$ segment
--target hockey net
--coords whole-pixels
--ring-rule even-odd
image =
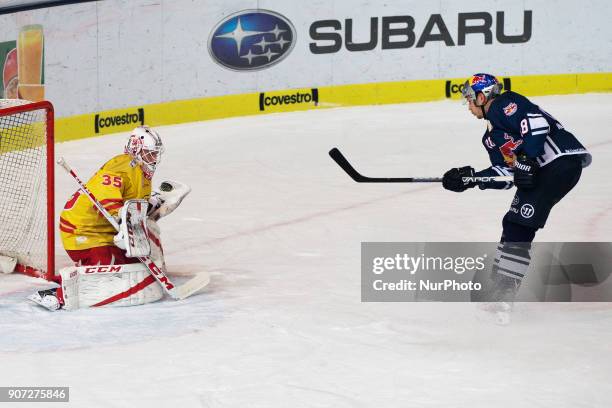
[[[46,101],[32,103],[27,101],[0,99],[0,255],[17,259],[15,271],[50,280],[54,278],[54,150],[53,106]]]

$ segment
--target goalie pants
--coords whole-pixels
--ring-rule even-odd
[[[139,262],[138,258],[128,258],[123,250],[115,246],[103,246],[80,250],[66,250],[71,259],[74,261],[77,266],[108,265],[130,264]]]

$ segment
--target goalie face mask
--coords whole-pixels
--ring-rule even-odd
[[[160,162],[164,149],[161,138],[157,132],[147,126],[142,126],[135,129],[131,134],[125,148],[125,152],[130,155],[133,159],[141,168],[146,178],[151,179],[155,171],[156,167]]]

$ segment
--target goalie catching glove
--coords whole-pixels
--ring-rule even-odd
[[[159,191],[153,192],[151,197],[149,200],[149,205],[148,217],[156,221],[165,216],[173,212],[181,203],[184,198],[190,193],[191,189],[189,186],[183,183],[175,181],[165,181],[161,183]]]

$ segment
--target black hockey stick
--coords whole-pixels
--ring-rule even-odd
[[[337,148],[332,148],[329,152],[329,154],[334,161],[355,181],[359,183],[402,183],[425,182],[442,182],[442,178],[438,177],[428,177],[430,178],[420,177],[394,178],[376,178],[364,176],[358,172],[354,168]],[[464,177],[464,182],[469,181],[481,182],[500,181],[513,181],[513,176],[498,176],[496,177]]]

